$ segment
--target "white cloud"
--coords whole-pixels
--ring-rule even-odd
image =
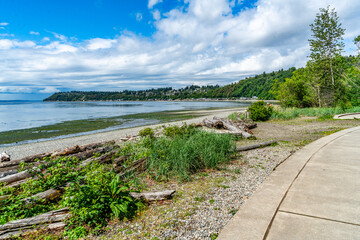
[[[94,39],[88,40],[88,44],[87,44],[86,48],[90,50],[105,49],[111,48],[114,42],[115,44],[116,40],[109,39],[95,38]]]
[[[62,41],[67,41],[67,37],[61,34],[53,32],[49,32],[51,33],[55,36],[54,37]]]
[[[156,9],[157,10],[152,11],[153,18],[157,21],[160,20],[161,16],[161,15],[160,11]]]
[[[51,86],[47,86],[49,87],[45,87],[45,88],[38,91],[41,93],[51,93],[58,92],[60,91],[56,88]]]
[[[157,4],[162,2],[164,0],[149,0],[148,3],[148,8],[151,9]]]
[[[30,30],[29,34],[34,35],[39,35],[40,33],[39,32],[31,31]]]
[[[152,37],[144,37],[125,31],[114,39],[95,38],[80,42],[57,33],[53,33],[57,41],[46,38],[39,42],[25,41],[10,39],[0,39],[0,57],[1,86],[11,86],[22,85],[31,86],[32,91],[50,92],[65,88],[77,90],[110,90],[133,89],[167,86],[179,87],[189,84],[227,84],[247,76],[294,66],[301,67],[306,63],[309,52],[308,40],[311,34],[309,25],[314,19],[319,7],[325,7],[329,4],[337,9],[341,22],[346,29],[345,41],[351,45],[352,39],[359,34],[358,27],[355,23],[360,22],[360,16],[355,9],[360,9],[360,2],[356,0],[333,1],[327,0],[300,1],[292,0],[259,0],[255,8],[246,9],[238,13],[234,13],[232,8],[242,1],[216,0],[186,0],[186,7],[179,7],[167,12],[161,13],[157,10],[148,10],[153,14],[155,31]],[[149,6],[153,7],[159,1],[149,1]],[[29,91],[27,86],[24,91]]]
[[[46,42],[50,41],[50,38],[48,37],[44,37],[44,39],[43,37],[41,41]]]
[[[0,22],[0,26],[6,26],[10,24],[6,22]]]

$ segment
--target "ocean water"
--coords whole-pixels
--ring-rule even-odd
[[[141,102],[82,102],[53,102],[31,101],[0,101],[0,132],[21,129],[50,125],[66,121],[86,119],[90,119],[121,116],[130,114],[155,112],[175,110],[196,110],[209,108],[236,107],[248,106],[250,103],[238,102],[165,102],[157,102],[153,101]]]

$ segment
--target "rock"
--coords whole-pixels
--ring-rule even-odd
[[[6,162],[10,161],[10,155],[9,155],[5,152],[4,152],[0,154],[0,162]]]

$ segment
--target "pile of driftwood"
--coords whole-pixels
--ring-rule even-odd
[[[215,117],[212,119],[207,119],[205,118],[200,125],[209,128],[217,130],[216,132],[221,133],[228,133],[243,137],[244,138],[249,138],[253,136],[251,129],[256,128],[257,124],[252,122],[240,120],[236,121],[231,120],[226,118],[221,118]]]
[[[121,147],[113,142],[106,142],[104,143],[98,143],[81,146],[77,145],[63,150],[49,153],[45,153],[27,157],[17,160],[0,162],[0,183],[5,184],[5,187],[17,187],[29,180],[36,178],[35,173],[41,169],[36,168],[41,164],[49,164],[48,162],[41,160],[45,157],[51,157],[54,159],[65,156],[72,157],[76,157],[83,161],[79,164],[79,169],[95,161],[100,164],[112,164],[113,169],[122,177],[131,172],[139,172],[145,170],[145,158],[138,160],[128,167],[123,167],[123,163],[127,160],[129,156],[125,156],[115,157]],[[6,239],[14,235],[39,229],[59,230],[65,226],[64,220],[69,216],[68,209],[62,209],[53,211],[30,218],[13,221],[0,226],[0,239]],[[25,206],[30,207],[39,203],[45,203],[57,201],[59,200],[68,184],[65,184],[54,189],[50,189],[21,200]],[[132,197],[150,202],[152,201],[168,199],[174,194],[175,190],[167,190],[169,191],[154,192],[131,193]],[[21,163],[33,163],[26,166],[24,171],[19,170]],[[9,195],[0,196],[0,204],[4,200],[10,197]],[[99,154],[102,154],[98,157],[93,157]]]

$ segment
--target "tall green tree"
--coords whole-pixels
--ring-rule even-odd
[[[360,53],[360,36],[359,34],[356,38],[355,36],[354,42],[358,49],[359,55]]]
[[[310,57],[312,61],[317,62],[324,64],[328,64],[329,68],[330,68],[331,80],[332,85],[335,86],[334,67],[334,58],[338,56],[342,53],[344,47],[344,43],[342,42],[345,29],[341,27],[341,23],[339,22],[339,18],[336,12],[328,6],[327,8],[320,8],[320,13],[317,14],[314,23],[310,24],[313,38],[309,40],[311,53]]]

